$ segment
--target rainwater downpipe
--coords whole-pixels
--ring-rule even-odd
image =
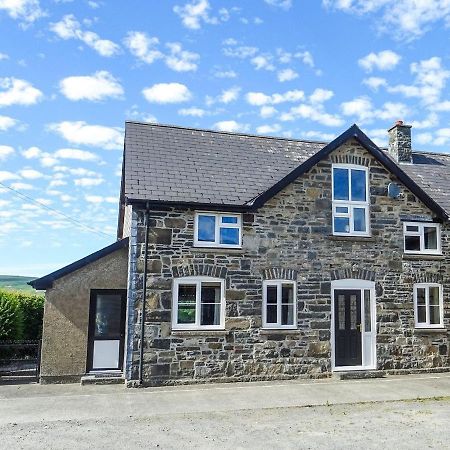
[[[141,318],[140,341],[139,371],[139,384],[142,385],[143,383],[143,376],[144,354],[145,325],[146,313],[147,280],[148,261],[148,246],[149,224],[149,204],[147,201],[144,221],[145,231],[144,263],[143,284],[143,296],[141,310]]]

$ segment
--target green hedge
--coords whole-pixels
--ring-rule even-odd
[[[42,335],[42,325],[44,302],[44,297],[39,295],[31,294],[24,292],[0,289],[0,340],[33,340],[40,339]]]

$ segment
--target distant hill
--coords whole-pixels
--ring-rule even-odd
[[[35,291],[31,286],[27,284],[30,281],[37,278],[37,277],[12,276],[10,275],[0,275],[0,288],[5,288],[18,290]]]

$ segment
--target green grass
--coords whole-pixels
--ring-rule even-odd
[[[8,275],[0,275],[0,288],[11,289],[15,290],[32,292],[36,292],[31,286],[26,283],[38,277],[34,277],[14,276]]]

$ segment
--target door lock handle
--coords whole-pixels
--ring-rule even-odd
[[[357,329],[360,333],[361,332],[362,326],[362,324],[360,323],[357,325]]]

